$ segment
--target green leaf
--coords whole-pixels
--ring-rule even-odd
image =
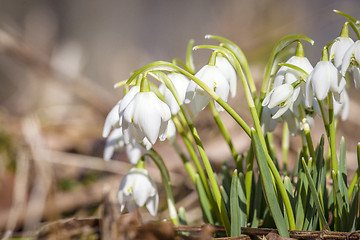
[[[238,182],[237,187],[238,187],[237,191],[239,200],[239,204],[240,216],[239,215],[240,221],[240,226],[243,227],[247,227],[247,212],[246,205],[247,201],[246,194],[245,185],[245,181],[243,173],[240,172],[238,175]]]
[[[254,129],[252,129],[251,134],[255,150],[261,176],[263,185],[263,189],[266,201],[277,228],[280,235],[284,237],[289,237],[287,226],[284,220],[284,216],[283,215],[276,196],[273,183],[272,178],[265,156],[263,149],[258,136]]]
[[[316,208],[320,217],[321,228],[322,228],[327,225],[327,221],[326,221],[324,213],[321,207],[321,205],[316,191],[314,183],[310,175],[309,171],[307,167],[304,159],[302,159],[303,168],[310,187],[310,191],[312,196],[313,197]]]
[[[238,236],[239,236],[241,232],[240,227],[240,213],[238,197],[238,178],[237,171],[236,168],[233,174],[231,185],[230,196],[230,208],[231,228],[231,237]]]
[[[187,224],[186,212],[184,207],[179,207],[178,213],[179,221],[180,225],[187,225],[188,223]]]
[[[255,188],[254,201],[255,201],[253,209],[253,217],[251,225],[252,228],[258,228],[261,214],[261,209],[262,203],[264,198],[261,185],[261,179],[259,179],[258,180],[255,187],[254,185],[253,188]],[[261,178],[261,176],[259,177]]]
[[[354,193],[352,196],[352,199],[350,205],[350,212],[348,220],[348,227],[349,227],[347,231],[352,232],[356,230],[356,220],[360,221],[357,219],[357,215],[359,207],[359,188],[357,184],[356,184],[355,188]]]
[[[209,200],[208,199],[204,188],[200,179],[199,175],[196,175],[195,182],[197,190],[199,197],[201,207],[206,221],[211,224],[214,224],[214,220],[212,214],[210,210],[211,209]]]

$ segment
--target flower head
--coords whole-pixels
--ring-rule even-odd
[[[166,138],[162,136],[167,134],[166,133],[168,122],[171,118],[171,113],[169,108],[167,104],[163,102],[152,92],[143,92],[139,91],[133,98],[124,110],[123,117],[123,132],[125,136],[125,140],[127,143],[130,139],[134,138],[138,141],[142,141],[145,137],[151,144],[155,144],[157,138],[164,139]]]
[[[355,86],[357,89],[360,85],[360,40],[357,40],[346,52],[343,57],[342,62],[341,69],[341,73],[344,77],[347,71],[352,71],[354,75],[353,75]]]
[[[351,38],[347,37],[337,37],[334,42],[330,47],[330,60],[334,63],[335,67],[339,69],[340,71],[343,62],[343,58],[347,50],[352,46],[354,42]]]
[[[182,74],[178,73],[171,73],[167,75],[173,84],[180,102],[183,103],[183,102],[185,98],[186,91],[190,81],[187,77]],[[168,105],[170,108],[172,115],[176,115],[180,109],[180,107],[172,93],[165,85],[166,84],[161,84],[159,87],[159,91],[164,95],[165,101]]]
[[[121,99],[110,111],[106,117],[103,129],[102,135],[104,138],[108,137],[110,132],[112,128],[120,126],[119,125],[119,120],[120,122],[119,113],[119,108],[121,101]]]
[[[221,71],[217,66],[206,65],[200,69],[195,75],[195,76],[204,83],[212,90],[221,98],[225,101],[227,101],[230,88],[229,83]],[[193,81],[191,81],[188,86],[186,93],[184,104],[188,104],[191,111],[194,116],[197,116],[199,112],[203,110],[207,105],[211,99],[210,95]],[[215,104],[218,111],[223,111],[222,107],[216,103]]]
[[[340,75],[337,69],[330,61],[323,60],[318,62],[314,69],[309,76],[306,85],[306,94],[305,103],[307,107],[311,107],[314,95],[318,100],[322,100],[326,98],[329,92],[333,93],[335,98],[339,102],[339,97],[344,88],[346,84],[346,80]]]
[[[263,101],[262,106],[266,106],[270,109],[277,107],[279,109],[273,117],[275,119],[279,117],[289,109],[292,105],[297,96],[295,98],[294,95],[294,87],[290,84],[286,83],[284,84],[276,87],[269,92],[266,96]]]
[[[231,63],[230,63],[226,57],[218,56],[217,55],[215,66],[218,67],[225,77],[229,84],[231,96],[233,99],[236,95],[237,83],[237,75],[235,70]]]
[[[147,170],[143,169],[136,168],[132,168],[125,176],[121,182],[118,194],[118,198],[120,205],[120,210],[123,211],[126,205],[127,211],[132,211],[138,207],[141,207],[145,205],[151,215],[155,216],[157,212],[159,198],[155,183],[152,180],[148,174]]]

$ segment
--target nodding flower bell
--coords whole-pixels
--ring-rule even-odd
[[[237,85],[237,75],[235,69],[226,57],[218,56],[217,55],[215,66],[218,67],[225,77],[229,84],[231,96],[233,99],[236,95]]]
[[[329,48],[330,57],[330,61],[334,63],[335,67],[339,69],[340,71],[343,62],[343,58],[347,50],[353,45],[354,41],[349,37],[348,22],[346,22],[343,27],[340,36],[336,38]]]
[[[109,136],[111,129],[115,127],[119,127],[119,108],[121,101],[121,99],[110,111],[106,117],[103,129],[102,136],[105,138]]]
[[[129,135],[124,137],[126,142],[135,137],[136,141],[143,141],[145,137],[151,144],[155,144],[156,140],[160,137],[160,140],[165,139],[167,130],[168,122],[171,118],[171,113],[170,109],[167,104],[163,102],[152,92],[150,90],[149,84],[147,79],[143,78],[141,83],[141,87],[140,91],[136,93],[132,99],[128,104],[124,110],[123,115],[123,122],[122,126],[124,135]],[[129,136],[130,133],[133,136]],[[130,93],[129,92],[125,97]]]
[[[167,76],[171,81],[177,93],[178,98],[180,103],[183,103],[185,98],[186,91],[190,81],[185,75],[178,73],[172,72],[174,73],[169,73]],[[166,84],[160,84],[159,89],[160,93],[164,95],[165,101],[168,105],[170,108],[172,115],[176,115],[180,109],[180,107],[172,93],[165,85]]]
[[[323,52],[322,60],[318,62],[314,69],[309,76],[306,84],[305,101],[305,105],[311,108],[314,95],[319,100],[324,100],[327,96],[329,92],[332,92],[336,101],[340,102],[340,94],[344,89],[346,84],[346,80],[341,75],[338,71],[336,67],[328,60],[328,56],[327,49],[324,47]]]
[[[151,215],[155,216],[157,213],[159,198],[155,183],[153,181],[148,174],[147,170],[140,168],[136,167],[131,169],[125,176],[121,182],[118,194],[118,198],[120,205],[120,210],[124,211],[125,207],[130,211],[134,211],[137,207],[141,207],[145,205]]]
[[[225,101],[227,101],[229,93],[230,87],[228,81],[220,69],[214,65],[213,65],[209,64],[202,67],[195,75],[196,79],[197,78],[205,84],[212,90],[221,98]],[[187,89],[184,103],[189,105],[190,110],[195,117],[197,116],[199,112],[203,110],[207,105],[211,99],[210,95],[193,81],[190,81]],[[222,111],[224,109],[220,105],[215,102],[216,107],[218,111]]]
[[[357,40],[346,52],[344,55],[343,60],[341,67],[341,73],[344,77],[346,73],[348,71],[352,71],[355,85],[356,88],[359,88],[360,84],[360,40]]]

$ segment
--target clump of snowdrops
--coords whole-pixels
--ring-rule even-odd
[[[119,82],[115,86],[124,88],[124,96],[112,109],[106,119],[102,136],[107,138],[103,159],[109,160],[116,150],[125,149],[129,160],[134,165],[121,182],[118,197],[121,211],[130,211],[145,205],[151,215],[156,215],[159,201],[157,188],[146,169],[146,158],[152,159],[159,168],[166,193],[170,219],[174,225],[186,224],[185,211],[176,209],[166,162],[152,147],[158,141],[168,140],[182,159],[185,168],[197,191],[205,222],[224,226],[229,237],[241,235],[241,227],[276,227],[282,236],[288,236],[288,230],[320,230],[353,231],[360,228],[359,213],[359,167],[349,185],[347,179],[345,141],[343,137],[340,146],[336,146],[336,131],[339,118],[346,120],[349,110],[349,97],[346,90],[354,86],[358,88],[360,84],[360,40],[354,41],[349,36],[350,28],[359,40],[360,22],[347,14],[335,11],[347,19],[339,35],[323,48],[321,60],[313,66],[306,57],[302,43],[314,44],[311,39],[301,35],[291,35],[280,40],[274,48],[265,69],[261,90],[256,89],[246,57],[236,44],[220,36],[206,35],[207,39],[217,40],[220,45],[203,45],[193,46],[193,40],[188,43],[185,64],[176,58],[172,62],[160,61],[151,63],[135,71],[127,81]],[[193,121],[206,107],[210,109],[223,136],[231,151],[236,168],[231,176],[228,164],[223,165],[220,181],[215,175]],[[237,153],[228,132],[219,115],[221,111],[227,112],[249,137],[251,144],[247,152]],[[244,92],[253,122],[247,122],[227,104],[228,97],[235,97],[239,88]],[[286,167],[289,148],[289,136],[301,135],[303,146],[299,150],[295,169],[290,172]],[[279,124],[283,123],[282,154],[284,169],[279,169],[278,158],[273,146],[272,132]],[[208,64],[195,71],[192,52],[199,49],[212,51]],[[325,133],[317,143],[311,135],[311,128],[316,117],[322,118]],[[182,148],[174,138],[178,134],[186,147]],[[284,58],[289,49],[296,49],[290,57]],[[358,144],[357,150],[359,159],[360,148]],[[259,168],[254,169],[254,160]],[[328,149],[323,148],[326,140]]]

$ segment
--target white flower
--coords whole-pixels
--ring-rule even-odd
[[[292,68],[285,66],[281,66],[276,75],[274,81],[273,88],[275,88],[285,83],[290,84],[291,84],[300,79],[305,79],[306,77],[303,73],[296,70]],[[312,65],[306,57],[293,56],[285,62],[288,64],[291,64],[298,67],[302,69],[307,73],[310,74],[313,69]],[[293,104],[296,106],[300,103],[303,97],[303,88],[304,82],[300,82],[300,84],[295,87],[293,95]]]
[[[340,102],[340,95],[344,88],[346,84],[346,80],[339,73],[335,66],[329,61],[319,61],[309,76],[306,83],[305,102],[306,107],[311,107],[314,95],[318,100],[322,100],[326,98],[329,92],[329,91],[333,93],[336,100]]]
[[[183,103],[185,98],[186,91],[190,81],[187,77],[182,74],[178,73],[171,73],[167,75],[173,84],[178,96],[180,103]],[[165,101],[171,109],[171,114],[176,115],[180,109],[180,107],[175,98],[171,92],[168,88],[166,88],[165,84],[161,84],[159,87],[159,91],[164,95]]]
[[[121,128],[115,128],[108,137],[104,148],[103,157],[106,161],[110,160],[114,153],[116,148],[123,148],[125,143],[124,144],[124,140],[122,130]]]
[[[231,63],[230,63],[226,57],[217,56],[215,66],[218,67],[225,77],[229,84],[231,96],[233,99],[236,95],[237,83],[237,75],[235,70]]]
[[[168,139],[171,145],[174,142],[176,134],[176,128],[174,122],[171,120],[169,120],[168,123],[166,135],[166,139]]]
[[[343,90],[343,91],[340,97],[341,102],[333,101],[334,113],[334,115],[337,116],[340,114],[340,110],[342,112],[341,115],[341,120],[344,121],[347,119],[349,111],[349,107],[350,103],[349,97],[346,91],[347,90]]]
[[[106,117],[103,129],[102,135],[105,139],[108,136],[112,128],[120,126],[119,125],[119,108],[121,101],[121,99],[110,111]]]
[[[271,132],[274,131],[278,123],[278,120],[273,119],[272,117],[278,110],[276,107],[271,109],[266,106],[264,106],[262,111],[261,118],[261,125],[264,136],[267,132]]]
[[[143,169],[136,168],[132,168],[125,176],[121,182],[120,187],[118,194],[118,198],[120,205],[120,210],[122,211],[127,207],[128,211],[132,211],[138,207],[141,207],[145,205],[151,215],[155,216],[157,212],[159,199],[158,194],[155,183],[152,180],[148,174],[147,170]]]
[[[119,106],[119,121],[121,125],[123,122],[122,118],[124,113],[124,111],[129,104],[132,100],[136,94],[140,92],[140,86],[133,86],[129,91],[123,98]]]
[[[115,128],[111,133],[107,139],[106,142],[104,149],[103,156],[104,160],[109,161],[117,149],[122,149],[125,147],[128,160],[132,165],[136,165],[138,161],[143,154],[145,154],[146,150],[142,145],[134,141],[126,144],[124,140],[124,136],[121,128]],[[146,143],[142,143],[145,145],[146,147]],[[151,148],[151,143],[150,146]]]
[[[285,66],[281,66],[276,75],[274,81],[273,87],[276,87],[282,85],[283,83],[287,83],[290,84],[301,78],[304,79],[305,77],[302,73],[292,68]],[[306,57],[293,56],[286,61],[287,64],[291,64],[298,67],[302,69],[307,73],[310,74],[313,69],[312,65]]]
[[[124,110],[123,117],[123,125],[122,125],[125,141],[126,142],[135,136],[135,139],[142,141],[145,137],[151,144],[155,144],[158,137],[160,140],[165,139],[168,122],[171,118],[171,113],[169,108],[166,103],[162,102],[153,92],[138,92]]]
[[[142,145],[136,142],[134,143],[130,143],[125,146],[127,156],[129,161],[132,165],[136,165],[141,157],[145,154],[146,150]]]
[[[354,42],[351,38],[347,37],[339,37],[335,39],[335,41],[330,47],[329,51],[330,55],[330,59],[334,64],[336,68],[341,69],[342,61],[343,63],[343,58],[347,50],[352,46]]]
[[[289,109],[297,98],[297,96],[294,96],[294,87],[290,84],[286,83],[284,84],[276,87],[269,92],[266,96],[263,101],[262,106],[266,106],[266,105],[271,109],[277,106],[279,110],[277,112],[273,117],[275,119],[279,117]]]
[[[357,89],[360,85],[360,68],[359,70],[360,64],[360,40],[357,40],[346,52],[342,60],[341,71],[341,73],[344,77],[347,71],[352,71],[354,75],[353,77],[354,79],[355,86]]]
[[[230,88],[229,83],[218,67],[214,66],[206,65],[200,69],[200,70],[194,75],[217,94],[221,98],[225,101],[227,101]],[[197,85],[194,81],[190,81],[189,85],[186,92],[185,104],[188,104],[192,114],[196,117],[200,111],[202,111],[207,105],[211,99],[210,95],[205,92],[201,87]],[[223,111],[222,107],[216,103],[215,104],[218,111]]]

